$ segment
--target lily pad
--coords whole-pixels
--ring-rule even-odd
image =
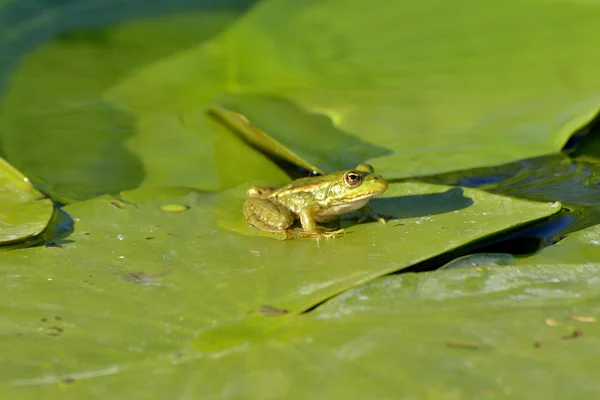
[[[442,0],[431,0],[415,3],[396,2],[371,9],[367,19],[364,15],[364,1],[331,0],[306,3],[275,1],[261,3],[217,42],[227,49],[230,91],[242,93],[270,93],[287,99],[309,113],[320,113],[330,118],[338,129],[396,152],[392,155],[370,160],[388,179],[429,174],[502,163],[558,151],[574,131],[593,118],[600,103],[600,95],[597,90],[599,58],[588,65],[573,64],[571,60],[584,58],[595,50],[595,43],[588,38],[600,35],[600,28],[596,22],[600,9],[595,3],[572,3],[529,1],[503,1],[491,10],[488,4],[470,0],[458,7]],[[565,91],[566,75],[570,82],[586,82]],[[556,31],[557,19],[565,30]]]
[[[600,225],[595,225],[577,232],[572,233],[555,245],[544,249],[535,255],[517,260],[518,265],[525,266],[548,266],[557,265],[559,266],[600,265]]]
[[[235,20],[247,5],[227,3],[192,12],[169,15],[151,20],[140,20],[124,23],[114,27],[93,29],[66,34],[37,48],[26,56],[7,80],[3,94],[0,124],[3,155],[20,169],[38,186],[54,198],[66,203],[143,186],[187,185],[210,190],[218,190],[236,185],[251,179],[271,179],[285,182],[288,177],[263,156],[247,146],[227,130],[208,120],[203,109],[195,113],[168,113],[161,109],[145,110],[141,115],[105,100],[106,93],[130,75],[131,71],[155,60],[161,60],[173,53],[208,40]],[[135,94],[147,93],[143,97],[153,97],[151,88]],[[199,69],[199,74],[210,80],[210,74],[204,74]],[[171,71],[168,75],[177,76],[179,72]],[[115,12],[122,12],[122,7],[116,7]]]
[[[319,351],[328,355],[329,363],[316,368],[322,375],[327,368],[335,368],[338,378],[352,383],[352,395],[356,397],[372,396],[379,398],[394,397],[394,393],[404,393],[416,398],[486,398],[503,397],[511,393],[523,398],[538,399],[555,397],[562,398],[577,393],[584,397],[593,397],[599,388],[593,372],[599,367],[598,350],[600,327],[594,321],[600,310],[596,299],[600,283],[597,277],[600,270],[597,266],[588,265],[568,269],[544,266],[528,269],[508,267],[477,270],[455,270],[387,277],[333,299],[296,326],[255,346],[251,351],[275,351],[278,343],[294,343],[295,354],[303,354],[307,359],[318,358]],[[329,397],[352,397],[343,385],[331,385]],[[296,375],[304,375],[301,382],[316,382],[316,378],[308,368],[302,368]],[[248,369],[268,370],[270,366],[251,365]],[[284,368],[281,373],[285,378],[291,369]],[[423,376],[427,376],[427,385],[423,385]],[[553,385],[546,385],[551,378]]]
[[[501,268],[461,269],[385,277],[335,298],[306,315],[263,319],[249,318],[220,331],[220,338],[245,337],[245,341],[229,347],[229,352],[220,349],[218,358],[197,360],[189,363],[200,369],[196,376],[214,369],[226,370],[239,377],[235,385],[228,385],[225,379],[214,381],[209,386],[197,385],[194,390],[206,396],[228,388],[231,399],[247,391],[260,398],[269,384],[266,378],[271,377],[280,397],[307,398],[317,391],[331,398],[395,398],[400,393],[407,397],[424,398],[484,398],[505,397],[507,393],[517,393],[524,398],[568,397],[575,392],[592,397],[599,388],[594,372],[599,367],[598,350],[600,328],[596,322],[600,307],[595,301],[600,285],[598,264],[568,268],[542,266],[526,269],[509,267]],[[319,378],[335,372],[336,379],[330,384],[321,382]],[[257,385],[250,385],[247,377],[256,377]],[[548,379],[554,379],[552,387],[547,386]],[[199,340],[207,339],[209,335],[200,335]],[[423,376],[427,376],[427,384],[423,385]],[[352,382],[342,386],[336,382]]]
[[[570,4],[567,11],[560,3],[527,1],[525,7],[521,1],[503,2],[492,14],[486,4],[470,0],[458,9],[441,0],[432,0],[409,5],[396,3],[373,9],[369,18],[364,18],[364,4],[360,1],[329,0],[320,2],[298,3],[287,1],[262,2],[214,41],[143,69],[111,90],[108,98],[121,108],[133,110],[141,119],[152,109],[168,113],[193,113],[206,106],[209,99],[218,100],[222,94],[271,96],[292,109],[321,120],[323,125],[394,153],[371,157],[370,162],[388,178],[401,178],[504,163],[559,151],[571,134],[592,119],[597,112],[600,98],[592,82],[600,82],[596,71],[600,64],[573,65],[571,60],[584,58],[595,50],[593,42],[585,39],[600,34],[597,19],[600,9],[592,4]],[[308,158],[325,152],[320,141],[310,140],[301,124],[295,137],[287,132],[296,128],[281,123],[281,116],[265,108],[253,108],[261,115],[251,120],[275,138],[290,136],[284,147],[318,168],[318,160]],[[567,92],[564,88],[565,76],[585,84]],[[557,18],[567,29],[558,36],[556,29]],[[318,40],[306,31],[319,31]],[[548,65],[540,73],[539,65]],[[441,10],[432,16],[431,9]]]
[[[344,220],[347,234],[337,239],[281,241],[271,237],[262,237],[244,221],[241,210],[244,186],[219,195],[185,188],[135,190],[114,198],[106,196],[66,206],[64,210],[74,222],[74,232],[51,247],[39,247],[5,253],[0,259],[1,278],[12,288],[4,297],[0,330],[4,336],[0,346],[4,359],[2,374],[9,383],[26,385],[60,381],[66,378],[81,379],[114,371],[139,370],[149,366],[166,365],[179,357],[195,356],[186,346],[196,333],[245,318],[249,314],[273,314],[273,310],[296,312],[305,310],[342,291],[496,233],[544,218],[560,210],[560,205],[519,200],[492,195],[476,190],[425,184],[391,184],[384,197],[371,202],[374,210],[395,217],[388,223],[355,224]],[[180,213],[164,209],[179,205]]]
[[[491,14],[487,5],[471,0],[457,8],[441,0],[430,0],[411,5],[396,3],[371,10],[370,18],[364,18],[364,3],[358,0],[299,3],[283,1],[262,2],[236,20],[244,8],[228,3],[221,8],[205,8],[198,12],[124,24],[59,39],[30,53],[8,81],[0,119],[4,156],[55,197],[67,202],[141,186],[184,185],[215,191],[253,179],[285,179],[265,158],[204,120],[206,109],[223,94],[272,96],[292,110],[300,110],[333,138],[338,131],[356,143],[367,143],[364,148],[392,150],[394,154],[354,153],[350,149],[336,165],[351,163],[365,155],[389,179],[497,164],[560,150],[570,134],[590,120],[597,111],[600,97],[594,88],[599,79],[595,58],[576,65],[571,60],[584,59],[595,51],[594,42],[585,39],[600,34],[597,22],[600,9],[591,3],[563,3],[506,1]],[[305,135],[304,127],[314,126],[302,119],[294,142],[285,145],[311,164],[326,171],[325,156],[310,160],[310,155],[329,154],[319,141]],[[261,107],[257,124],[275,128],[269,134],[277,136],[296,126],[281,125],[281,117]],[[559,35],[556,30],[556,19],[566,28]],[[178,31],[176,39],[164,33]],[[320,31],[317,40],[308,31]],[[565,91],[565,79],[573,84]],[[138,51],[130,51],[134,42]]]
[[[478,253],[456,258],[438,269],[442,270],[444,269],[467,268],[475,268],[490,267],[511,265],[515,263],[515,257],[509,254],[503,253]]]
[[[272,156],[286,160],[315,173],[324,173],[353,168],[365,160],[377,156],[387,154],[388,150],[360,140],[335,128],[329,119],[321,115],[307,114],[288,101],[268,96],[228,95],[217,98],[215,106],[211,106],[210,111],[221,119],[225,124],[251,144]]]
[[[583,137],[577,144],[573,151],[573,155],[579,157],[592,157],[597,160],[600,159],[600,112],[591,122],[584,127],[579,132]]]
[[[52,366],[35,369],[35,361],[25,367],[15,364],[4,392],[17,400],[52,394],[76,397],[97,393],[123,393],[135,397],[225,398],[278,398],[305,399],[321,393],[328,398],[395,398],[400,394],[420,398],[493,398],[515,393],[527,399],[566,398],[577,392],[581,397],[594,397],[599,388],[597,378],[600,327],[596,321],[600,308],[595,300],[600,289],[600,267],[591,265],[572,268],[549,267],[453,270],[385,277],[333,299],[309,314],[259,318],[252,315],[229,325],[220,338],[246,339],[218,352],[197,352],[177,343],[199,312],[174,324],[162,314],[168,308],[164,301],[140,302],[137,306],[153,308],[151,329],[144,338],[144,360],[138,345],[129,348],[129,333],[123,328],[121,335],[109,336],[103,332],[101,320],[129,321],[128,327],[141,334],[142,313],[132,320],[125,318],[122,311],[104,309],[101,315],[86,315],[91,320],[98,319],[96,346],[86,347],[87,359],[69,362],[72,356],[63,346],[80,342],[86,332],[81,325],[84,315],[73,312],[59,324],[66,327],[59,340],[46,334],[42,328],[57,321],[31,321],[31,331],[23,338],[42,357],[54,360]],[[121,298],[127,303],[147,288],[134,286],[129,295]],[[121,358],[125,352],[141,358],[133,362],[124,362]],[[214,302],[191,305],[196,311]],[[98,293],[102,288],[88,288],[87,293]]]
[[[6,244],[19,242],[39,234],[44,230],[50,221],[54,211],[53,201],[47,198],[33,187],[28,178],[18,171],[4,160],[0,158],[0,244]]]

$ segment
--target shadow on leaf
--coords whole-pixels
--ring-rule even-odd
[[[466,208],[473,204],[473,200],[464,195],[464,191],[460,188],[451,188],[444,192],[440,193],[402,196],[386,198],[378,198],[371,200],[370,205],[375,212],[397,219],[403,219],[421,217],[445,213]]]

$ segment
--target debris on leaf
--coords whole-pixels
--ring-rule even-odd
[[[447,342],[446,345],[447,347],[460,349],[473,350],[479,350],[489,347],[483,345],[471,342]]]
[[[563,340],[566,340],[575,339],[583,335],[583,331],[576,329],[570,334],[562,337]]]
[[[263,305],[259,310],[260,312],[266,316],[271,316],[284,315],[289,313],[289,311],[285,309],[283,309],[268,305]]]
[[[587,316],[582,316],[575,315],[568,317],[572,320],[583,322],[596,322],[596,318],[595,317]]]

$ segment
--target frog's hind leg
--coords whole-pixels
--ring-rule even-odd
[[[243,211],[247,221],[250,225],[260,230],[272,233],[284,233],[293,224],[295,219],[293,214],[287,209],[281,205],[266,199],[254,198],[249,198],[244,202]]]

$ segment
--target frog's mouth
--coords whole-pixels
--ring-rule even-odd
[[[351,198],[350,201],[351,202],[360,202],[365,200],[369,201],[368,200],[377,195],[383,193],[383,191],[372,191],[374,192],[370,192],[361,196]],[[334,202],[332,205],[338,204]],[[342,204],[347,204],[345,203],[339,203]]]
[[[350,212],[355,211],[363,207],[368,203],[370,199],[379,193],[375,191],[358,197],[353,198],[349,201],[341,202],[332,202],[326,205],[325,209],[317,213],[317,215],[322,216],[338,216],[338,215]]]

